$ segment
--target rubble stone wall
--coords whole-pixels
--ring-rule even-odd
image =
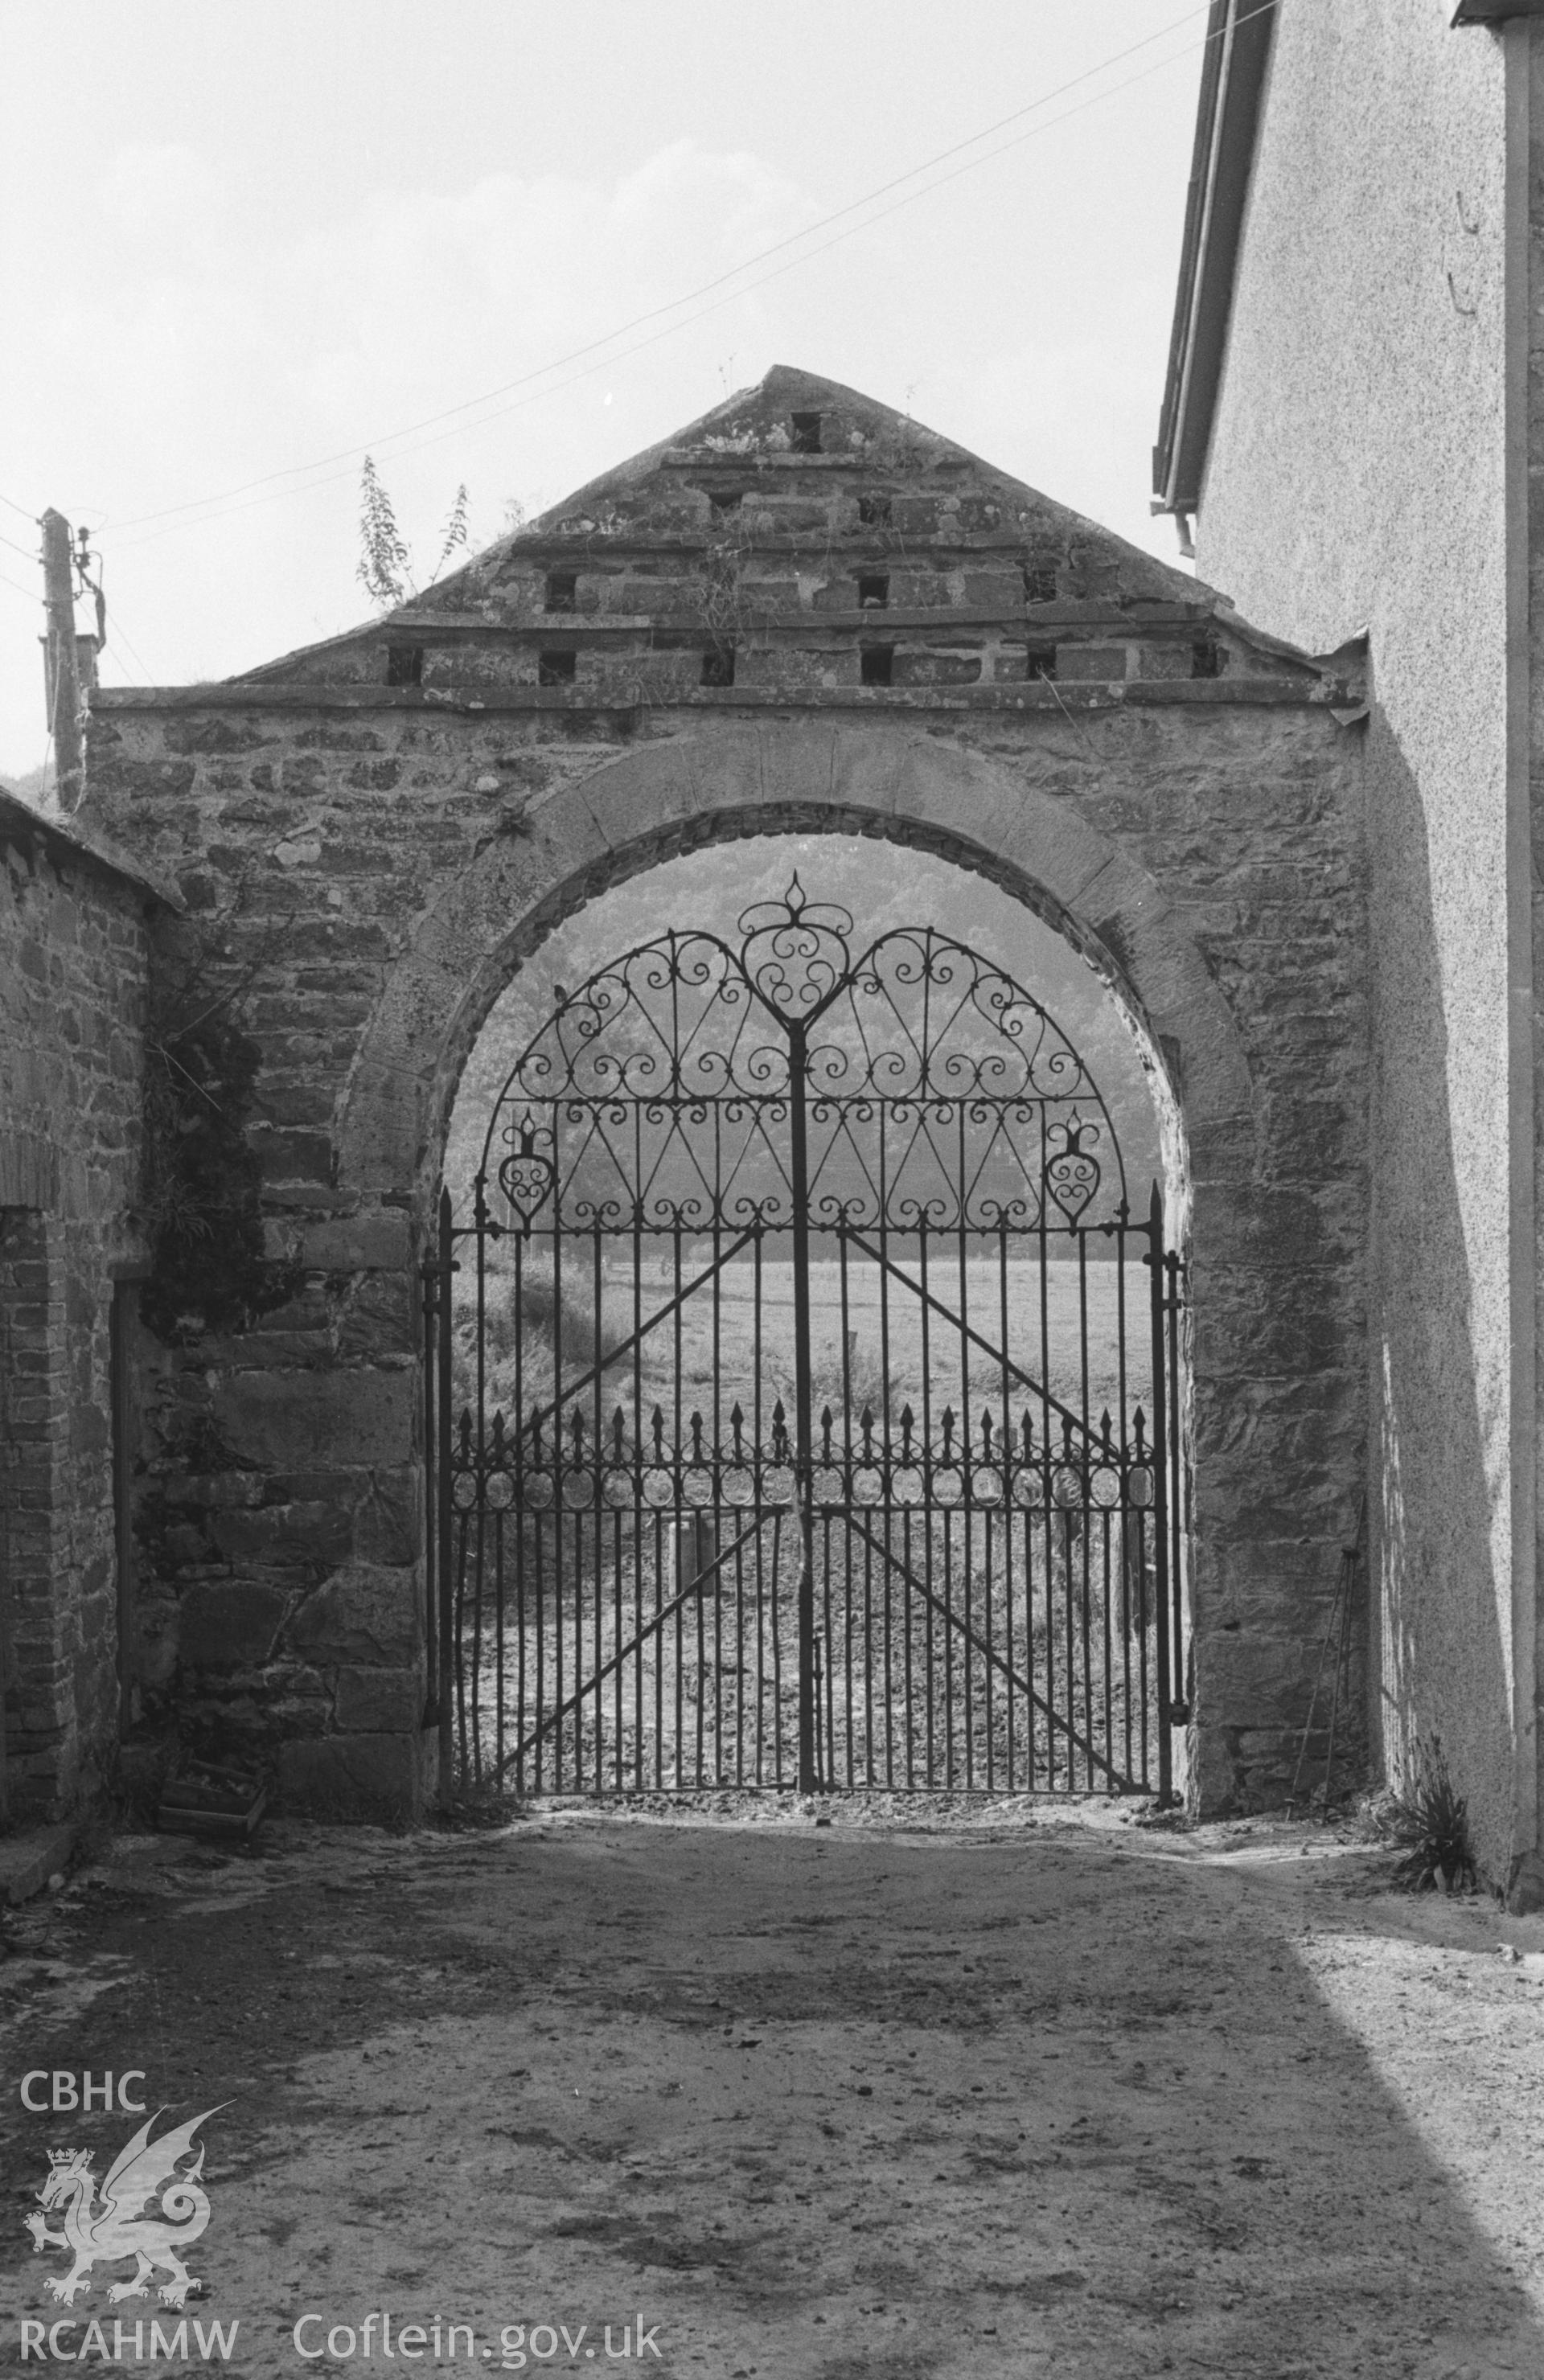
[[[11,1822],[68,1815],[112,1773],[120,1729],[112,1415],[112,1314],[115,1276],[132,1275],[142,1257],[132,1217],[139,1189],[147,975],[147,892],[141,885],[8,798],[0,795],[0,1621],[5,1642],[5,1816]]]
[[[416,1808],[426,1783],[418,1276],[454,1086],[480,1021],[525,953],[603,886],[703,839],[823,827],[918,843],[993,876],[1089,953],[1146,1026],[1184,1119],[1174,1174],[1192,1288],[1191,1793],[1213,1811],[1280,1798],[1291,1768],[1365,1463],[1366,1012],[1359,742],[1304,679],[1123,677],[1121,684],[808,691],[796,705],[736,689],[602,707],[579,686],[391,686],[375,683],[248,685],[98,698],[90,749],[92,813],[182,891],[188,915],[167,934],[161,963],[184,965],[199,941],[261,1052],[254,1124],[269,1250],[291,1293],[241,1331],[159,1349],[145,1380],[147,1463],[140,1501],[144,1685],[188,1718],[274,1751],[290,1801],[357,1814]]]

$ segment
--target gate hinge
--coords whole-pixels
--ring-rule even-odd
[[[1191,1706],[1186,1700],[1172,1700],[1167,1706],[1166,1717],[1168,1723],[1174,1725],[1187,1724],[1191,1717]]]

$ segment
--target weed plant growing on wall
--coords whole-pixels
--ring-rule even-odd
[[[1375,1814],[1379,1833],[1401,1853],[1392,1876],[1397,1887],[1410,1891],[1474,1889],[1477,1876],[1468,1826],[1466,1803],[1453,1784],[1439,1739],[1434,1737],[1429,1745],[1417,1747],[1414,1775],[1403,1789],[1388,1797]]]

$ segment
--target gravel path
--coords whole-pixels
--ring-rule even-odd
[[[207,2285],[187,2316],[239,2327],[227,2372],[267,2377],[363,2365],[365,2316],[390,2313],[392,2364],[370,2330],[372,2370],[644,2368],[717,2380],[1148,2380],[1150,2374],[1538,2380],[1544,2344],[1544,1921],[1504,1918],[1489,1903],[1395,1898],[1365,1847],[1272,1822],[1173,1832],[1113,1809],[1071,1815],[1035,1805],[833,1804],[826,1826],[795,1805],[723,1802],[715,1811],[542,1809],[499,1831],[394,1835],[273,1826],[261,1857],[224,1857],[165,1838],[119,1837],[53,1897],[11,1918],[0,1975],[6,2059],[0,2368],[41,2369],[20,2325],[65,2321],[56,2344],[98,2367],[86,2324],[122,2321],[128,2369],[186,2370],[133,2351],[133,2324],[179,2319],[153,2298],[108,2306],[109,2270],[67,2311],[44,2297],[62,2253],[33,2254],[21,2226],[55,2148],[93,2146],[100,2174],[137,2119],[26,2111],[18,2094],[25,2072],[145,2069],[144,2096],[184,2119],[205,2107],[210,2225],[188,2261]]]

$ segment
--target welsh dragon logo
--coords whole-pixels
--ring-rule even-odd
[[[180,2253],[204,2232],[210,2218],[210,2202],[201,2183],[205,2144],[183,2173],[176,2168],[191,2154],[197,2127],[218,2109],[212,2108],[151,2141],[154,2115],[131,2137],[101,2181],[99,2199],[89,2150],[51,2151],[49,2175],[38,2197],[42,2211],[24,2217],[37,2252],[55,2246],[72,2252],[74,2264],[64,2277],[48,2277],[45,2286],[55,2301],[67,2305],[91,2289],[92,2266],[135,2258],[138,2265],[132,2278],[109,2287],[109,2302],[148,2296],[152,2271],[162,2270],[171,2277],[158,2293],[163,2303],[180,2309],[199,2281],[187,2271]],[[48,2229],[45,2211],[63,2208],[63,2230]]]

